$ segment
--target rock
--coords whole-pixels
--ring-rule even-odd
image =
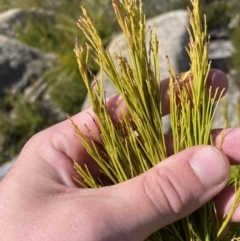
[[[49,19],[54,23],[55,22],[55,18],[53,13],[51,12],[44,12],[43,10],[37,9],[33,9],[29,11],[26,11],[22,9],[17,8],[15,9],[11,9],[2,13],[0,13],[0,34],[10,37],[15,37],[16,35],[16,27],[20,26],[24,28],[26,25],[26,23],[29,18],[38,19],[48,18]]]
[[[25,28],[28,18],[41,19],[48,17],[52,22],[56,21],[53,14],[34,9],[29,12],[19,9],[13,9],[0,14],[0,102],[5,96],[5,92],[6,88],[11,94],[19,94],[29,102],[37,102],[42,107],[42,111],[45,112],[49,119],[59,122],[66,118],[65,114],[51,102],[49,95],[50,87],[44,80],[44,72],[57,64],[58,63],[58,59],[57,55],[44,53],[21,42],[16,39],[16,27],[20,26]],[[5,176],[14,163],[15,159],[6,163],[0,167],[0,180]],[[7,116],[13,119],[16,115],[16,108],[7,110]],[[0,152],[4,152],[4,137],[0,134]]]
[[[50,94],[52,87],[51,87],[46,90],[48,91],[45,91],[41,99],[41,106],[47,115],[48,116],[57,123],[66,119],[66,113],[61,110],[56,104],[52,102],[50,95]]]
[[[236,82],[232,75],[228,74],[229,83],[229,87],[225,97],[221,100],[217,109],[214,119],[213,124],[213,128],[223,128],[226,120],[227,127],[238,127],[240,122],[240,116],[238,116],[238,112],[237,107],[239,108],[240,98],[240,86],[236,84]]]
[[[30,103],[34,103],[38,98],[42,96],[42,95],[48,87],[47,83],[45,82],[43,77],[39,77],[32,85],[26,87],[23,94],[25,99],[27,99]]]
[[[189,58],[185,50],[188,43],[188,39],[189,39],[186,27],[188,24],[189,17],[187,11],[181,10],[172,11],[167,13],[162,14],[152,19],[148,20],[146,26],[155,26],[157,30],[156,34],[157,34],[159,41],[159,51],[160,65],[161,79],[169,78],[168,65],[166,60],[166,56],[168,56],[173,67],[176,73],[185,71],[189,69]],[[148,37],[148,31],[147,34]]]
[[[212,41],[210,42],[209,53],[209,59],[222,59],[227,58],[225,59],[231,58],[232,55],[235,51],[235,49],[231,41],[227,40],[220,39],[218,40]]]
[[[31,11],[27,11],[20,9],[13,9],[0,14],[0,98],[4,98],[6,89],[10,90],[10,93],[15,94],[21,93],[26,100],[32,103],[40,100],[42,108],[49,113],[49,117],[57,121],[60,121],[66,118],[64,113],[52,103],[49,97],[49,86],[44,80],[43,76],[44,72],[56,64],[59,58],[56,55],[48,53],[44,53],[21,42],[14,38],[16,35],[16,27],[20,26],[24,28],[29,18],[40,21],[47,18],[54,24],[56,20],[54,14],[51,12],[44,12],[43,10],[33,9]],[[16,111],[12,110],[11,116],[14,116]]]
[[[229,39],[229,31],[225,29],[218,29],[210,32],[211,38],[210,46],[209,51],[209,58],[211,61],[211,67],[214,68],[219,69],[226,73],[228,77],[229,81],[229,86],[228,90],[226,94],[219,103],[214,119],[213,124],[213,128],[223,128],[226,120],[227,127],[237,127],[240,122],[237,112],[237,103],[239,106],[240,96],[240,88],[236,81],[239,78],[233,74],[234,70],[229,70],[229,63],[233,54],[236,50],[232,43]]]
[[[229,39],[229,29],[225,27],[221,28],[219,28],[210,30],[208,33],[210,36],[209,56],[209,60],[211,60],[211,67],[214,68],[222,70],[225,74],[229,72],[229,63],[232,56],[235,51],[235,49],[232,43]]]
[[[211,60],[211,67],[214,68],[219,69],[226,73],[228,73],[229,69],[229,64],[231,57],[235,51],[235,49],[231,41],[227,39],[218,39],[210,42],[209,53],[209,60]]]
[[[228,27],[229,29],[233,29],[238,27],[240,22],[240,14],[238,13],[234,15],[229,23]]]
[[[40,76],[35,82],[24,89],[23,96],[28,102],[32,103],[36,102],[40,100],[40,105],[48,117],[58,122],[62,121],[66,119],[66,113],[65,113],[51,101],[50,92],[52,88],[46,82],[42,76]]]
[[[228,28],[224,27],[222,28],[218,28],[209,30],[208,33],[210,36],[211,43],[214,40],[224,39],[228,39],[229,37],[229,32]]]
[[[156,33],[160,42],[159,51],[160,65],[161,79],[168,78],[169,75],[168,70],[168,66],[167,62],[166,55],[169,57],[171,64],[174,68],[177,73],[185,71],[189,69],[189,59],[185,49],[188,43],[188,35],[186,27],[189,17],[187,11],[181,10],[178,10],[166,13],[148,20],[146,24],[146,35],[148,40],[149,32],[149,26],[156,27]],[[112,54],[116,51],[116,43],[118,44],[124,56],[126,56],[126,52],[124,48],[125,38],[123,34],[119,34],[118,36],[114,37],[108,47],[109,52]],[[106,91],[106,96],[108,97],[117,93],[116,89],[112,84],[110,80],[105,76],[104,79],[104,88]],[[92,105],[87,97],[82,107],[84,109]]]
[[[43,74],[45,70],[55,63],[57,60],[56,56],[52,54],[45,54],[18,41],[12,38],[0,35],[0,98],[4,98],[4,90],[10,89],[13,94],[18,92],[22,92],[29,84]]]
[[[10,10],[9,10],[0,14],[0,34],[11,37],[15,36],[15,29],[17,25],[21,25],[23,24],[23,20],[26,16],[26,11],[25,11],[21,9],[12,9]]]

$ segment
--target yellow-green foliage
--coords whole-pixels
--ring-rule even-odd
[[[104,153],[98,151],[93,139],[89,142],[74,123],[72,123],[80,142],[84,144],[86,149],[99,165],[103,174],[114,184],[125,181],[144,172],[167,157],[165,140],[163,131],[161,101],[160,77],[158,54],[158,40],[153,28],[150,34],[149,50],[147,50],[145,39],[145,16],[142,10],[142,1],[132,0],[112,0],[114,9],[120,26],[126,38],[127,57],[122,56],[121,52],[116,50],[115,56],[111,56],[105,48],[87,11],[83,8],[83,16],[77,21],[80,28],[89,41],[84,49],[77,43],[75,50],[80,71],[89,93],[96,118],[101,134],[101,143],[104,148]],[[191,62],[191,69],[185,75],[176,76],[172,68],[170,66],[170,91],[171,125],[173,132],[174,151],[178,152],[188,147],[199,144],[212,144],[211,135],[211,125],[216,107],[215,103],[217,92],[213,94],[211,88],[207,88],[206,82],[210,66],[208,59],[208,50],[209,40],[207,36],[206,22],[201,23],[199,12],[198,0],[192,0],[193,10],[189,12],[191,29],[189,29],[190,41],[187,49]],[[205,241],[220,240],[219,236],[228,222],[240,198],[240,189],[236,195],[236,199],[230,214],[221,223],[218,219],[213,201],[211,201],[188,217],[160,230],[147,239],[149,240],[174,240],[191,241],[200,240]],[[87,67],[90,53],[95,61],[99,66],[101,73],[105,72],[120,93],[129,112],[125,112],[120,103],[118,108],[122,108],[122,113],[118,124],[114,123],[108,113],[104,92],[104,84],[101,74],[99,80],[95,78],[93,87],[89,82],[89,72]],[[104,185],[101,180],[94,180],[87,166],[81,167],[76,162],[74,166],[83,179],[85,187],[99,187]],[[90,135],[91,130],[87,130]]]
[[[74,0],[70,2],[67,0],[51,1],[53,0],[0,0],[0,12],[13,8],[22,8],[28,11],[33,8],[43,9],[43,13],[50,10],[56,20],[55,22],[43,17],[35,21],[29,17],[25,30],[18,28],[18,36],[20,40],[31,46],[36,47],[45,52],[54,52],[59,58],[59,64],[53,68],[45,75],[47,80],[50,84],[56,86],[52,89],[51,96],[52,100],[66,113],[73,114],[79,111],[86,94],[86,87],[82,84],[74,54],[72,50],[77,35],[80,45],[85,41],[85,37],[78,31],[75,23],[78,17],[80,4],[86,7],[90,15],[95,21],[96,27],[103,41],[105,47],[106,46],[113,32],[120,30],[116,25],[116,21],[112,14],[114,14],[111,5],[111,0],[101,0],[97,1],[85,0]],[[144,8],[147,12],[147,16],[152,16],[162,11],[161,9],[156,10],[155,6],[156,0],[144,0],[145,6]],[[7,128],[8,124],[4,122],[9,119],[8,115],[3,107],[2,109],[4,118],[1,119],[1,125]],[[11,136],[15,141],[9,143],[6,147],[18,142],[24,143],[25,135],[17,138]],[[99,70],[92,60],[88,67],[95,73]],[[225,14],[233,16],[232,8],[226,7],[227,10],[221,16]],[[166,9],[171,10],[174,6],[174,2],[169,1],[169,5]],[[185,6],[189,3],[184,0],[176,1]],[[226,5],[233,5],[234,0],[229,1],[225,1]],[[218,15],[209,22],[218,22]],[[205,0],[200,2],[202,4],[210,4]],[[211,10],[211,7],[206,7],[206,10]],[[238,43],[239,38],[236,38],[236,43]],[[28,121],[31,126],[31,120],[30,118]],[[9,139],[9,137],[4,137],[4,139]],[[3,100],[2,107],[5,101]],[[219,2],[217,0],[212,2]],[[232,10],[228,12],[229,8]],[[7,157],[5,160],[9,160]]]
[[[231,62],[230,67],[235,70],[234,77],[235,80],[236,78],[236,82],[240,87],[240,40],[239,42],[240,36],[240,18],[239,16],[239,21],[237,26],[236,27],[236,28],[231,31],[231,39],[234,45],[236,51],[234,53]],[[239,118],[240,120],[240,115]]]

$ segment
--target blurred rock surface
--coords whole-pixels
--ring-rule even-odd
[[[23,29],[26,25],[26,21],[30,18],[39,19],[37,18],[45,17],[49,19],[53,22],[55,22],[54,14],[51,12],[44,12],[43,10],[37,9],[33,9],[29,11],[26,11],[22,9],[17,8],[15,9],[11,9],[2,13],[0,13],[0,34],[10,37],[16,37],[17,31],[16,33],[16,28],[19,27],[23,27]]]
[[[20,26],[24,28],[27,20],[30,18],[38,19],[43,17],[50,18],[53,23],[55,21],[53,13],[47,13],[37,9],[34,9],[29,12],[21,9],[12,9],[2,13],[0,13],[0,102],[5,96],[7,91],[13,94],[21,93],[24,98],[29,102],[33,103],[36,101],[40,102],[42,107],[48,114],[49,118],[55,119],[57,121],[61,121],[66,118],[65,114],[51,102],[49,95],[50,87],[44,80],[43,76],[45,71],[56,65],[58,60],[57,56],[51,53],[44,53],[19,41],[16,37],[16,28]],[[0,179],[3,177],[12,164],[12,161],[5,164],[0,170]],[[15,112],[17,110],[11,109],[10,117],[14,118]],[[1,135],[0,148],[1,149],[4,142],[5,141]]]
[[[0,98],[4,97],[4,89],[10,89],[13,94],[24,91],[24,89],[41,76],[45,70],[53,65],[56,60],[56,56],[52,54],[46,54],[39,51],[24,44],[13,38],[4,35],[0,35]]]

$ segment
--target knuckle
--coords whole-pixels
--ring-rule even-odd
[[[144,183],[144,191],[148,199],[158,212],[162,215],[168,216],[170,214],[178,217],[182,215],[186,206],[189,205],[188,199],[191,194],[188,190],[186,186],[184,185],[184,181],[174,172],[165,166],[160,168],[155,168],[153,172],[149,172],[146,176]]]

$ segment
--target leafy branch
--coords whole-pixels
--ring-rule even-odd
[[[125,48],[128,56],[123,56],[116,43],[117,52],[112,56],[104,46],[97,32],[94,24],[88,15],[86,10],[82,8],[83,16],[78,20],[78,25],[88,40],[85,49],[77,43],[75,49],[80,72],[87,88],[92,102],[93,110],[95,114],[94,120],[98,125],[101,135],[101,143],[105,151],[99,151],[94,141],[94,135],[86,125],[88,133],[93,136],[90,141],[86,139],[75,123],[71,120],[77,136],[88,152],[98,164],[103,174],[109,179],[111,184],[120,183],[141,174],[167,157],[165,137],[163,131],[161,99],[162,93],[160,86],[160,77],[158,53],[159,47],[154,27],[150,32],[150,38],[147,49],[145,37],[146,20],[142,8],[142,0],[111,0],[120,26],[126,38]],[[224,94],[207,87],[207,78],[210,68],[208,57],[209,37],[207,36],[206,17],[204,23],[201,24],[198,0],[191,0],[193,9],[189,10],[190,26],[188,30],[190,43],[186,49],[191,61],[190,70],[184,74],[176,75],[169,62],[170,83],[169,92],[171,115],[171,124],[173,137],[174,153],[178,152],[194,145],[203,144],[212,144],[211,125],[217,106],[219,97]],[[219,222],[213,200],[189,216],[160,230],[147,239],[152,241],[159,240],[208,241],[219,240],[224,227],[228,224],[233,213],[240,200],[240,192],[237,188],[236,182],[236,198],[231,211],[223,221]],[[118,123],[114,122],[109,115],[107,103],[104,90],[103,73],[105,73],[113,83],[121,95],[123,102],[119,102],[117,108],[121,109]],[[75,163],[74,167],[83,179],[83,187],[99,187],[105,185],[101,179],[94,180],[86,165],[82,167]],[[90,55],[100,67],[100,74],[99,80],[89,72],[87,64]],[[94,85],[90,84],[89,75],[94,79]]]

